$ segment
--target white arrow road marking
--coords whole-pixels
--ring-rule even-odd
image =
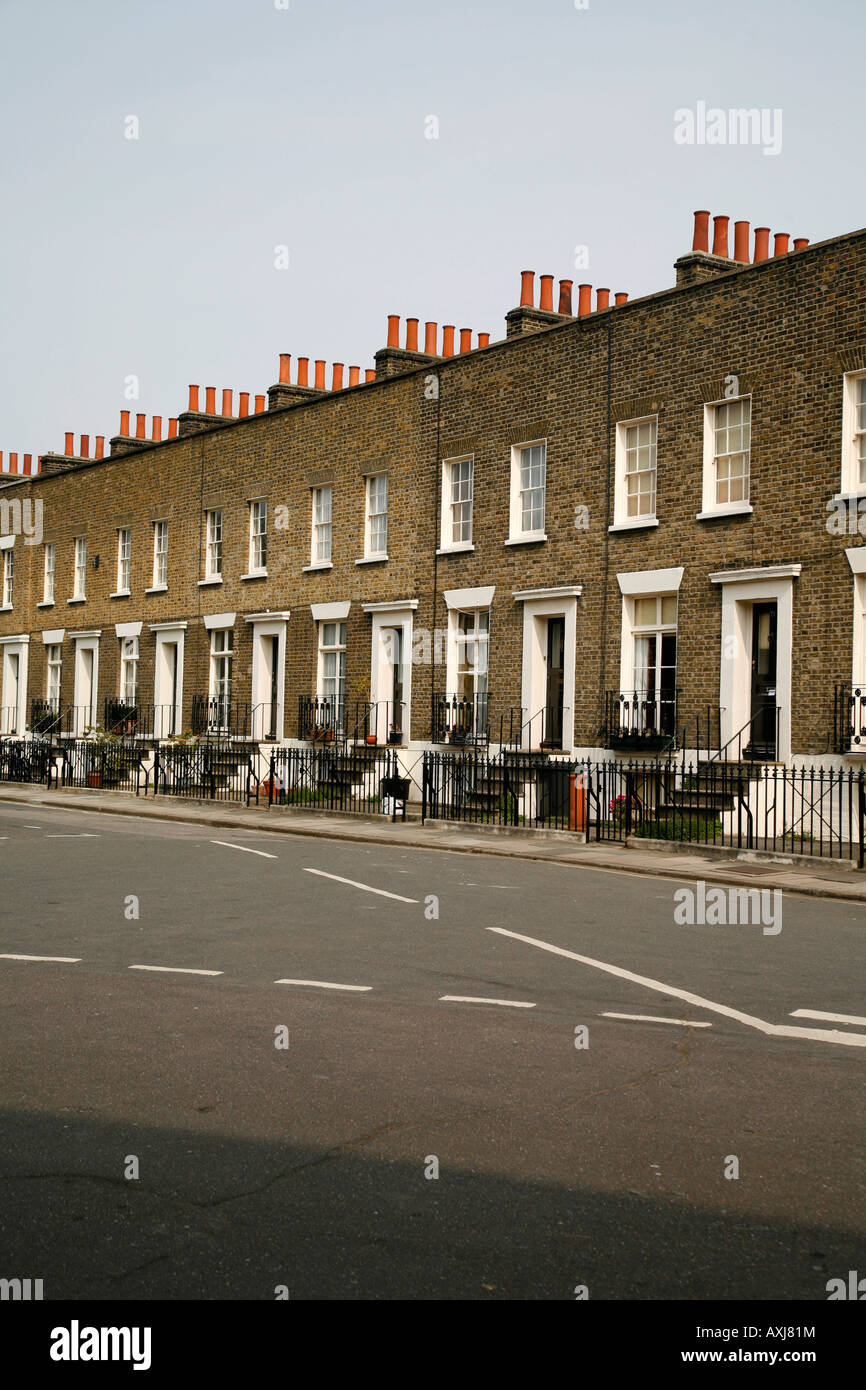
[[[639,1015],[611,1012],[604,1012],[599,1016],[613,1019],[671,1024],[688,1027],[703,1028],[712,1028],[712,1023],[669,1018],[658,1016]]]
[[[630,981],[644,987],[740,1022],[769,1036],[802,1038],[849,1046],[866,1047],[866,1034],[843,1033],[836,1030],[811,1029],[772,1024],[734,1008],[708,1000],[700,996],[643,976],[617,966],[577,954],[561,947],[502,928],[488,926],[487,930],[500,934]]]
[[[466,996],[440,996],[440,1002],[450,1002],[475,1003],[520,1008],[536,1008],[536,1003],[489,998]]]
[[[393,893],[333,874],[313,868],[305,868],[303,871],[351,886],[364,891],[402,902],[416,904],[418,900]]]
[[[129,969],[135,970],[164,973],[182,973],[210,977],[222,975],[223,971],[185,968],[135,964],[128,967]]]
[[[277,984],[309,987],[356,992],[371,992],[372,987],[309,980],[293,979],[280,979],[273,982]]]
[[[209,843],[223,847],[227,847],[249,853],[254,854],[271,859],[277,859],[278,856],[245,846],[221,841],[213,840]]]
[[[76,963],[80,963],[82,958],[56,957],[16,954],[1,954],[0,959],[37,962]]]
[[[790,1017],[802,1017],[854,1025],[866,1025],[866,1017],[852,1016],[844,1014],[816,1011],[805,1009],[801,1009],[792,1012]]]

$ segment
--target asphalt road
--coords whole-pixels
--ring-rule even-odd
[[[685,926],[674,921],[674,880],[493,858],[310,840],[4,804],[0,809],[0,1050],[0,1274],[43,1279],[46,1299],[272,1299],[281,1285],[292,1299],[572,1299],[579,1285],[594,1299],[826,1299],[826,1280],[866,1268],[864,1150],[866,936],[860,908],[786,895],[778,935],[757,925]]]

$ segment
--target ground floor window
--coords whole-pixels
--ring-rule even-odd
[[[344,720],[346,669],[346,642],[347,624],[342,622],[320,622],[319,627],[319,664],[318,697],[321,703],[327,706],[335,725],[342,726]]]
[[[46,698],[55,709],[59,706],[61,687],[61,675],[62,667],[61,646],[57,644],[51,644],[46,648],[47,666]]]
[[[228,726],[231,702],[233,647],[233,628],[214,628],[211,635],[210,682],[210,697],[212,709],[212,721],[220,726]]]
[[[634,654],[634,694],[646,723],[647,730],[654,729],[666,734],[675,732],[676,723],[677,595],[660,595],[635,598],[633,626]]]
[[[131,703],[135,701],[137,695],[138,681],[139,637],[126,637],[121,640],[121,664],[120,695],[123,700]]]

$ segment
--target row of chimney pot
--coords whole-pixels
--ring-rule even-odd
[[[520,307],[537,307],[543,311],[554,312],[554,275],[541,275],[539,304],[535,306],[535,272],[528,270],[521,272]],[[564,316],[573,316],[573,280],[560,280],[557,312]],[[578,317],[592,313],[592,285],[581,283],[578,287]],[[609,309],[611,291],[607,288],[598,288],[596,292],[596,311]],[[614,299],[617,306],[626,303],[629,296],[624,292],[616,292]]]
[[[306,357],[298,357],[296,386],[323,391],[327,390],[326,379],[326,362],[322,360],[314,360],[314,380],[310,382],[310,359]],[[331,391],[343,390],[345,385],[352,387],[360,384],[361,368],[353,365],[348,367],[348,381],[344,383],[344,373],[345,367],[343,363],[333,363]],[[291,354],[282,353],[279,359],[279,383],[284,384],[291,384]],[[364,369],[367,383],[375,379],[375,369]]]
[[[712,254],[743,263],[758,263],[771,259],[769,245],[771,230],[766,227],[756,227],[754,233],[754,252],[750,262],[750,222],[737,220],[734,224],[734,251],[732,259],[729,252],[729,216],[713,216],[713,239]],[[711,214],[706,209],[694,212],[695,221],[692,251],[709,253],[709,222]],[[789,233],[775,233],[772,258],[788,254],[790,238]],[[809,243],[807,238],[794,238],[793,251],[805,250]]]
[[[455,334],[458,330],[452,325],[443,325],[441,354],[438,350],[438,323],[425,321],[424,349],[419,348],[419,328],[420,320],[416,318],[406,318],[405,351],[422,352],[429,356],[454,357],[457,353],[464,354],[472,351],[472,330],[468,328],[460,329],[459,350],[455,346]],[[400,315],[388,315],[388,325],[387,348],[400,349]],[[477,348],[489,346],[490,334],[478,332],[477,337]]]
[[[8,467],[3,464],[4,454],[0,450],[0,472],[7,475],[16,474],[22,474],[26,475],[39,473],[40,469],[41,457],[37,455],[35,467],[33,463],[33,455],[28,453],[23,454],[21,467],[19,464],[19,456],[17,452],[9,452]]]

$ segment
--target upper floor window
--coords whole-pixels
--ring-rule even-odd
[[[164,520],[154,522],[154,538],[153,577],[152,584],[154,588],[166,588],[167,582],[168,522]]]
[[[116,588],[118,593],[128,593],[130,589],[131,549],[131,530],[127,528],[120,528],[118,533],[117,579]]]
[[[387,557],[388,512],[388,478],[387,473],[368,477],[366,484],[365,558]]]
[[[512,453],[510,528],[509,541],[544,540],[546,481],[546,443],[540,442],[535,444],[513,447]]]
[[[472,542],[474,474],[474,460],[470,458],[448,460],[443,465],[443,497],[440,545],[443,550],[469,548]]]
[[[250,536],[248,570],[249,574],[259,574],[267,570],[267,500],[260,499],[250,502]]]
[[[330,564],[332,555],[332,487],[328,485],[312,489],[312,529],[311,562],[313,566]]]
[[[55,543],[46,543],[44,547],[43,574],[43,595],[42,602],[48,604],[54,602],[55,588]]]
[[[866,373],[847,375],[844,380],[843,413],[843,448],[841,493],[866,492]]]
[[[703,506],[701,515],[752,510],[749,502],[750,485],[751,401],[748,396],[705,406]]]
[[[222,577],[223,523],[223,514],[221,508],[207,511],[206,518],[206,535],[205,578],[209,580]]]
[[[13,602],[14,556],[14,548],[10,546],[3,551],[2,596],[3,607],[8,608],[12,606]]]
[[[618,424],[616,437],[614,523],[618,527],[634,527],[654,523],[656,519],[657,453],[657,419],[653,418]]]
[[[85,537],[77,537],[74,543],[74,578],[73,599],[84,599],[86,594],[87,541]]]

